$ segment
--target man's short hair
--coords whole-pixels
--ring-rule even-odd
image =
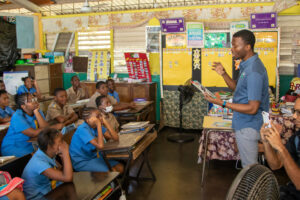
[[[3,94],[7,94],[7,91],[5,90],[0,90],[0,96]]]
[[[71,77],[71,81],[73,81],[76,76],[79,80],[80,80],[78,76],[76,75],[75,75]]]
[[[238,37],[242,38],[242,39],[245,43],[245,44],[249,45],[248,44],[250,45],[252,50],[254,50],[255,40],[256,42],[255,36],[252,31],[251,31],[244,29],[245,30],[241,30],[237,32],[232,36],[234,37]]]
[[[67,91],[65,89],[61,88],[56,88],[54,91],[54,96],[56,96],[59,92],[63,91]]]

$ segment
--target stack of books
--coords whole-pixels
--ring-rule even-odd
[[[137,132],[144,131],[147,126],[148,128],[148,126],[150,122],[148,121],[143,121],[139,122],[130,122],[121,126],[122,130],[121,129],[120,134],[131,133]]]

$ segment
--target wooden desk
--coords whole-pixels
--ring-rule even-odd
[[[152,106],[154,102],[152,101],[148,101],[146,104],[142,105],[137,105],[135,109],[131,109],[125,112],[123,111],[118,111],[114,112],[118,115],[118,119],[122,125],[128,122],[135,121],[151,121],[150,113],[153,111],[153,106]]]
[[[64,199],[73,200],[77,200],[86,199],[84,200],[93,199],[99,199],[98,195],[110,184],[116,185],[114,189],[106,199],[119,199],[121,193],[121,189],[116,179],[120,173],[116,172],[103,173],[95,172],[74,172],[73,177],[73,183],[64,183],[47,194],[45,198],[49,200],[59,200]]]
[[[105,144],[103,149],[100,151],[103,153],[103,157],[106,163],[111,171],[111,167],[108,161],[109,158],[114,159],[122,159],[127,161],[124,172],[121,182],[124,183],[127,175],[129,174],[129,167],[132,161],[135,161],[142,153],[143,157],[142,165],[141,163],[136,177],[132,177],[128,176],[128,178],[131,178],[139,180],[151,180],[155,181],[156,179],[149,162],[148,155],[149,149],[150,151],[150,146],[155,139],[157,138],[157,134],[156,130],[150,131],[154,128],[154,124],[150,124],[148,128],[144,131],[135,133],[123,134],[119,135],[119,141],[115,141],[110,143]],[[140,178],[140,173],[145,163],[146,163],[152,177],[150,178]]]
[[[201,132],[205,135],[203,135],[205,142],[205,147],[203,159],[202,163],[202,172],[201,183],[203,186],[205,176],[206,158],[208,145],[208,141],[210,133],[216,130],[226,132],[230,132],[230,134],[233,130],[231,126],[232,125],[232,121],[228,120],[225,120],[221,117],[204,116],[203,127],[203,132]],[[231,125],[229,126],[224,127],[220,126],[217,126],[218,122],[220,124],[225,123]]]

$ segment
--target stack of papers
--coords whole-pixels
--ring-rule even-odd
[[[143,121],[139,122],[130,122],[126,124],[122,125],[122,127],[120,128],[125,129],[130,129],[143,128],[147,127],[150,122],[151,121]]]

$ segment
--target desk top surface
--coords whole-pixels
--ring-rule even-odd
[[[126,112],[122,111],[121,109],[121,111],[117,111],[114,113],[121,114],[134,114],[138,113],[150,105],[154,104],[153,103],[153,101],[147,101],[146,103],[141,105],[137,104],[135,109],[131,109],[126,111],[125,109]]]
[[[127,149],[131,148],[136,144],[142,139],[143,139],[146,134],[151,131],[154,126],[154,124],[150,124],[144,131],[134,133],[122,134],[119,135],[119,141],[114,141],[106,143],[101,151],[119,150],[123,149]]]
[[[230,120],[225,120],[221,117],[204,116],[203,124],[203,128],[206,129],[213,129],[228,130],[232,130],[232,121]]]
[[[47,199],[62,199],[67,196],[70,200],[77,199],[91,199],[96,195],[102,190],[119,175],[119,172],[111,172],[107,173],[95,172],[74,172],[73,177],[73,182],[71,183],[65,183],[61,185],[52,191],[48,193],[45,197]]]

